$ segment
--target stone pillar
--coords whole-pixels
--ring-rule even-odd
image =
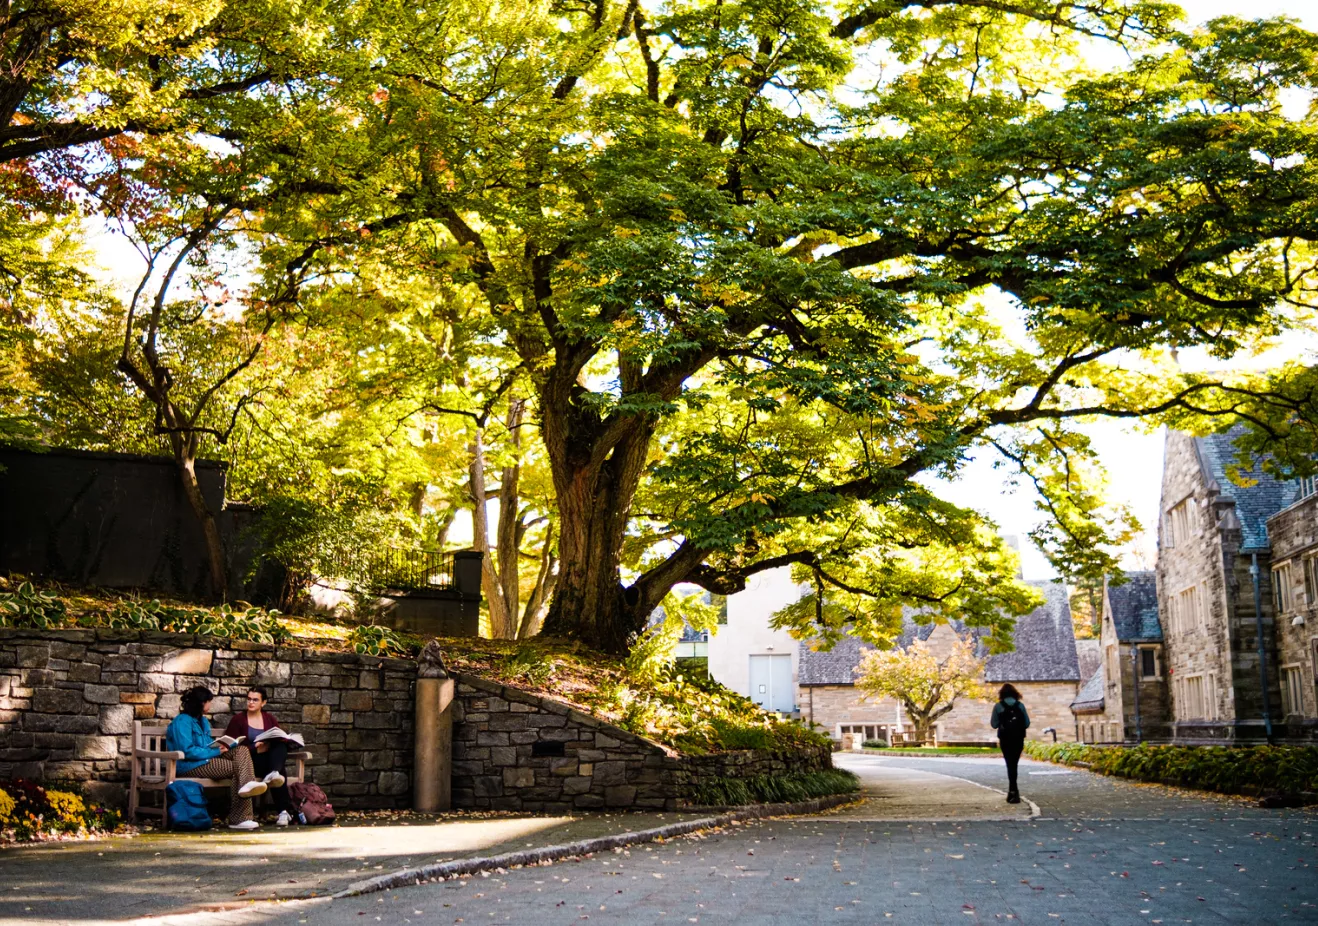
[[[447,676],[437,642],[432,640],[425,647],[418,660],[419,665],[416,685],[415,740],[413,788],[413,809],[419,812],[439,812],[451,809],[452,747],[452,708],[455,686],[454,680]]]

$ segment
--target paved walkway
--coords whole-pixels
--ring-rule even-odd
[[[217,917],[171,919],[170,926],[405,926],[422,923],[513,926],[683,926],[688,923],[748,926],[871,926],[890,923],[911,926],[1060,926],[1126,926],[1136,924],[1318,924],[1318,813],[1259,809],[1248,802],[1130,783],[1034,762],[1022,762],[1022,792],[1040,806],[1040,818],[945,820],[948,799],[974,803],[967,788],[1003,786],[1001,761],[910,760],[848,755],[838,761],[860,772],[868,790],[866,805],[811,817],[775,820],[554,865],[416,886],[354,898],[241,911]],[[929,796],[921,820],[863,818],[868,814],[920,808],[919,794]],[[907,791],[885,806],[883,791],[895,785]]]
[[[490,855],[660,826],[695,815],[671,814],[603,814],[584,817],[496,816],[480,819],[399,814],[396,819],[347,819],[337,827],[266,827],[255,833],[218,830],[197,834],[155,834],[88,842],[51,843],[0,850],[0,924],[83,924],[157,915],[172,911],[251,906],[251,901],[323,896],[380,873],[449,859]]]
[[[854,820],[1017,820],[1030,818],[1034,808],[1029,803],[1007,804],[1005,790],[997,790],[993,784],[958,776],[954,768],[927,761],[919,766],[891,763],[880,757],[840,753],[835,755],[835,764],[853,771],[860,777],[865,800],[831,811],[830,817]]]

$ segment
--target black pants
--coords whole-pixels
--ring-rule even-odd
[[[1000,739],[1000,746],[1006,765],[1009,783],[1009,791],[1015,793],[1018,789],[1017,785],[1018,765],[1023,749],[1023,739]]]
[[[261,779],[274,770],[286,775],[286,764],[289,745],[284,741],[270,742],[265,752],[258,752],[253,749],[252,754],[254,771],[257,779]],[[286,785],[269,789],[276,811],[287,811],[292,815],[293,807]]]

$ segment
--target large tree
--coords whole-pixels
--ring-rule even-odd
[[[794,563],[818,582],[875,602],[846,615],[876,636],[891,630],[898,603],[910,600],[1002,629],[1030,602],[978,515],[938,501],[927,479],[954,475],[974,447],[991,448],[1042,492],[1055,527],[1041,538],[1089,574],[1112,564],[1101,501],[1081,479],[1091,451],[1073,424],[1096,415],[1234,414],[1218,381],[1178,374],[1167,350],[1201,345],[1226,358],[1257,336],[1295,325],[1313,268],[1315,118],[1287,116],[1285,94],[1313,92],[1318,39],[1288,23],[1223,20],[1191,33],[1172,29],[1173,7],[1153,3],[925,2],[822,5],[802,1],[645,3],[594,0],[523,7],[390,8],[371,72],[337,102],[356,111],[351,137],[317,162],[318,188],[286,226],[296,246],[327,239],[387,248],[391,234],[427,229],[446,252],[432,272],[477,291],[531,380],[558,507],[560,575],[545,630],[621,650],[677,582],[728,594],[759,570]],[[1096,76],[1084,70],[1079,42],[1125,42],[1136,54],[1129,68]]]

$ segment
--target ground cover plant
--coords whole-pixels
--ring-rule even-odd
[[[25,779],[0,780],[0,844],[7,842],[25,842],[62,837],[85,837],[111,834],[120,829],[123,823],[120,813],[89,801],[76,791],[76,786],[53,790]]]
[[[699,806],[729,806],[756,803],[789,803],[838,794],[857,792],[860,787],[858,777],[849,771],[838,769],[828,769],[777,776],[766,775],[743,778],[715,778],[701,781],[691,794],[692,802]]]
[[[1033,758],[1069,765],[1084,765],[1094,772],[1137,780],[1237,794],[1318,792],[1318,746],[1184,746],[1143,744],[1134,747],[1089,745],[1076,743],[1046,743],[1027,741],[1024,751]]]
[[[912,758],[924,758],[936,756],[954,756],[999,755],[999,748],[989,746],[953,746],[890,748],[881,740],[868,740],[863,743],[865,751]]]

